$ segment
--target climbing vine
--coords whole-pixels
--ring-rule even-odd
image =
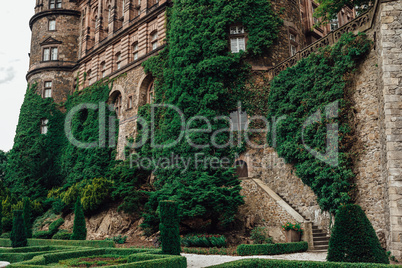
[[[194,120],[191,125],[191,129],[202,129],[206,132],[187,131],[188,138],[180,141],[175,146],[164,149],[151,147],[149,143],[145,144],[139,152],[141,156],[156,159],[165,159],[173,155],[189,161],[186,168],[172,168],[168,165],[164,169],[154,164],[150,169],[156,177],[155,191],[151,193],[146,208],[144,227],[153,228],[158,226],[157,212],[159,201],[167,199],[175,200],[179,203],[182,222],[196,217],[211,223],[210,227],[215,228],[220,224],[226,224],[232,222],[239,206],[244,203],[240,193],[240,182],[234,175],[233,165],[236,154],[245,149],[240,140],[241,146],[212,146],[211,141],[212,133],[229,127],[227,120],[213,120],[218,116],[229,116],[230,111],[236,110],[238,103],[241,99],[246,80],[250,73],[250,68],[243,60],[248,56],[258,56],[267,52],[277,37],[281,21],[273,12],[269,2],[265,0],[239,0],[233,1],[221,0],[183,1],[177,0],[168,12],[167,47],[157,56],[145,62],[144,67],[156,77],[156,103],[171,104],[183,111],[186,121],[196,116],[204,118],[214,123],[209,131],[205,120]],[[172,109],[161,108],[156,110],[154,142],[161,145],[167,145],[180,136],[181,126],[180,116]],[[233,53],[229,51],[228,29],[234,24],[244,26],[248,35],[247,52]],[[219,145],[225,145],[231,138],[228,130],[217,135],[215,142]],[[213,159],[218,160],[228,158],[226,166],[213,167],[207,163]],[[139,113],[150,121],[150,107],[146,105]],[[198,165],[196,159],[197,154],[207,161],[206,165]],[[150,128],[144,128],[137,139],[143,140]],[[208,145],[198,149],[190,145],[188,139],[200,145]]]
[[[371,44],[364,34],[355,35],[349,33],[344,35],[335,45],[323,49],[298,62],[295,66],[287,69],[274,78],[271,84],[268,102],[269,110],[268,116],[269,120],[275,118],[276,125],[275,134],[272,127],[267,139],[272,147],[276,147],[278,154],[295,167],[296,175],[313,190],[322,209],[334,213],[340,205],[352,202],[354,189],[353,180],[355,176],[352,170],[352,156],[351,147],[354,141],[353,127],[350,125],[351,117],[349,113],[351,102],[350,93],[347,86],[358,63],[369,51]],[[339,133],[331,131],[335,125]],[[335,110],[330,108],[335,106]]]

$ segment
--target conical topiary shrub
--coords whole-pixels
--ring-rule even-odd
[[[74,213],[75,214],[73,232],[71,236],[71,240],[86,240],[87,232],[85,218],[80,198],[77,198],[77,200],[75,204],[75,208]]]
[[[159,207],[160,205],[160,233],[161,237],[162,249],[163,254],[180,255],[181,251],[180,242],[179,227],[178,208],[178,204],[173,201],[161,201]]]
[[[389,260],[377,237],[374,229],[360,206],[352,204],[348,204],[340,208],[335,218],[335,225],[329,242],[329,246],[327,260],[334,262],[348,262],[371,263],[383,263],[388,264]]]
[[[26,231],[27,237],[28,238],[32,238],[32,231],[31,212],[31,204],[29,198],[24,198],[23,207],[23,217]]]
[[[23,213],[21,210],[17,210],[13,212],[13,223],[12,230],[10,238],[11,240],[11,244],[13,248],[22,247],[23,247],[27,246],[27,242],[26,231],[24,221],[22,214]]]

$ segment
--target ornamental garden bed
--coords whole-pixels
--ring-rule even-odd
[[[77,250],[77,248],[75,247],[52,246],[51,246],[39,246],[35,247],[13,248],[0,248],[0,260],[2,261],[6,261],[12,263],[19,262],[32,259],[33,257],[47,253],[64,252]],[[86,248],[81,248],[84,249]]]

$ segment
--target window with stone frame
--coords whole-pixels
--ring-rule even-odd
[[[245,51],[246,49],[246,36],[244,27],[241,25],[235,25],[230,27],[229,37],[230,41],[230,48],[232,53],[238,53],[241,51]]]
[[[43,49],[43,55],[42,60],[45,61],[57,61],[58,59],[58,48],[56,47],[47,47]]]
[[[100,65],[101,75],[102,78],[105,78],[106,76],[106,64],[104,60]]]
[[[120,52],[116,54],[116,60],[117,70],[120,70],[122,66],[122,55]]]
[[[295,56],[299,49],[299,38],[296,31],[291,28],[289,28],[289,42],[290,52],[290,56]]]
[[[332,19],[330,22],[330,31],[334,31],[338,29],[339,27],[339,23],[338,18],[334,18],[336,19]]]
[[[56,8],[62,8],[62,0],[56,0]]]
[[[53,19],[49,20],[49,31],[55,31],[56,29],[56,19]]]
[[[139,47],[138,42],[134,42],[136,43],[133,43],[132,48],[133,57],[133,61],[139,60],[138,59],[139,51],[138,53]]]
[[[49,3],[49,8],[52,9],[56,8],[56,0],[50,0]]]
[[[133,96],[129,96],[128,98],[127,107],[128,110],[133,108]]]
[[[148,88],[147,95],[147,102],[148,104],[152,104],[155,100],[155,96],[154,83],[152,82]]]
[[[116,115],[119,116],[121,115],[122,107],[122,97],[120,93],[116,98],[114,104]]]
[[[48,132],[48,124],[49,120],[45,118],[44,118],[42,119],[41,120],[40,133],[44,135],[46,135]]]
[[[151,44],[152,50],[156,50],[158,47],[158,33],[159,32],[156,31],[152,32],[150,37],[151,39]]]
[[[44,82],[44,92],[43,94],[44,98],[51,98],[52,96],[52,81],[48,81]]]

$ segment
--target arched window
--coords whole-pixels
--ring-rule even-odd
[[[118,116],[120,116],[122,111],[122,95],[119,93],[116,97],[114,103],[114,105],[117,117]]]
[[[238,160],[235,165],[236,167],[236,174],[239,178],[243,178],[248,177],[248,169],[247,164],[246,162],[242,160]]]
[[[147,103],[152,104],[155,100],[155,94],[154,87],[154,83],[152,82],[149,87],[148,89],[147,96]]]

